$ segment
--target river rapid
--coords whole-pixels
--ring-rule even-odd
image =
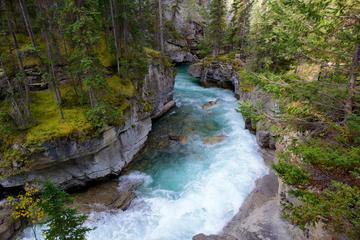
[[[87,226],[95,229],[88,234],[87,240],[189,240],[198,233],[213,234],[220,232],[227,222],[236,214],[245,198],[255,188],[255,181],[269,171],[263,160],[254,136],[244,127],[244,121],[240,113],[236,111],[237,101],[233,93],[229,90],[214,88],[204,88],[200,86],[198,81],[188,74],[186,65],[178,66],[174,93],[177,107],[156,122],[145,147],[129,167],[125,175],[119,177],[120,187],[122,181],[141,181],[142,185],[137,191],[137,197],[126,211],[95,212],[89,215]],[[33,239],[31,229],[26,229],[21,239],[27,240]],[[203,104],[217,100],[217,104],[208,109],[202,108]]]

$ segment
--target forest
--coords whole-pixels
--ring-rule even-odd
[[[191,63],[199,64],[204,72],[215,64],[226,64],[239,79],[238,90],[240,97],[237,109],[247,121],[251,132],[260,132],[259,126],[265,123],[276,143],[276,161],[271,166],[287,187],[286,196],[281,196],[281,215],[288,221],[307,233],[320,224],[335,239],[360,239],[360,15],[360,0],[174,0],[169,1],[161,0],[0,0],[0,178],[5,179],[31,171],[36,164],[33,156],[43,150],[44,144],[62,140],[82,142],[100,136],[105,128],[127,125],[128,113],[134,101],[142,107],[140,112],[151,113],[156,110],[149,98],[158,96],[144,92],[145,79],[153,63],[163,71],[172,71],[179,62],[172,61],[170,43],[195,57]],[[46,182],[42,192],[39,186],[27,183],[16,198],[8,196],[10,205],[15,208],[13,217],[26,220],[34,225],[45,221],[50,227],[45,234],[45,239],[83,239],[92,229],[83,226],[87,215],[79,215],[75,209],[64,207],[71,200],[68,194],[51,182]],[[266,104],[242,99],[242,95],[250,94],[258,91],[276,101],[277,111],[269,113],[265,108]],[[185,13],[184,25],[196,22],[201,36],[199,40],[187,39],[175,21]],[[66,219],[74,220],[66,225]],[[71,237],[65,235],[69,230]]]

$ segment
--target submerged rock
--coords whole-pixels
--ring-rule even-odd
[[[186,144],[188,141],[188,136],[182,135],[169,135],[169,138],[170,140],[180,142],[182,144]]]
[[[119,187],[119,183],[117,180],[113,180],[105,183],[98,184],[89,188],[87,191],[74,194],[73,196],[74,200],[72,207],[76,208],[80,211],[84,213],[89,213],[93,211],[104,211],[114,209],[119,209],[126,210],[136,196],[135,191],[142,182],[121,182]]]
[[[218,99],[210,101],[207,103],[202,105],[202,109],[206,109],[205,110],[209,109],[213,107],[217,104],[218,100]]]
[[[204,138],[203,143],[209,145],[211,145],[224,141],[224,140],[226,136],[222,134],[221,135],[213,136],[208,137]]]

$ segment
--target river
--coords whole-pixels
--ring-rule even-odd
[[[236,111],[237,101],[233,94],[230,90],[215,88],[204,88],[200,86],[198,81],[188,74],[186,65],[178,66],[174,93],[177,107],[155,123],[145,147],[132,163],[124,176],[120,177],[120,181],[143,181],[142,185],[137,191],[137,197],[126,211],[99,212],[90,214],[87,226],[96,228],[88,234],[88,240],[191,240],[192,236],[198,233],[213,234],[218,233],[237,212],[243,201],[255,186],[255,181],[268,172],[263,160],[254,136],[244,128],[244,121],[240,113]],[[203,104],[213,100],[218,100],[216,105],[208,109],[203,109]],[[30,229],[26,229],[23,239],[32,239]],[[169,134],[174,139],[179,141],[169,140]]]

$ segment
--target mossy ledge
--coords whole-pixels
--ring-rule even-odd
[[[69,105],[64,108],[65,121],[60,119],[55,102],[49,91],[33,92],[33,101],[42,102],[48,107],[42,109],[38,103],[34,114],[46,116],[46,121],[38,121],[35,127],[29,128],[15,136],[6,140],[13,141],[12,146],[17,156],[23,156],[25,160],[18,160],[22,165],[4,164],[3,169],[3,177],[0,181],[1,186],[5,188],[12,188],[21,186],[30,181],[49,179],[67,189],[82,186],[91,181],[103,178],[110,175],[119,174],[123,168],[131,161],[133,157],[143,146],[151,129],[152,119],[159,117],[176,104],[173,100],[174,71],[172,66],[167,61],[156,56],[150,56],[151,61],[148,66],[148,71],[140,85],[136,88],[129,82],[119,81],[119,77],[113,76],[108,77],[108,84],[112,93],[105,97],[122,112],[122,117],[117,125],[94,129],[85,118],[85,109]],[[65,97],[71,98],[71,91],[66,84],[61,89],[68,93]],[[8,152],[9,159],[14,155]],[[8,168],[14,174],[9,174]],[[53,117],[54,121],[48,121]],[[13,170],[19,168],[17,172]]]

